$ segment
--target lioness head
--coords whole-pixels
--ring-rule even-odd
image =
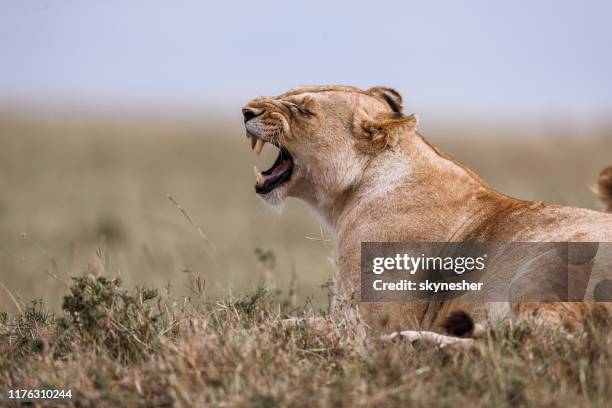
[[[278,206],[289,196],[299,197],[314,204],[337,199],[340,195],[354,187],[359,181],[367,164],[372,157],[396,145],[401,135],[416,126],[416,117],[402,115],[402,98],[394,89],[377,87],[366,90],[351,87],[332,86],[328,87],[303,87],[295,88],[277,97],[262,97],[254,99],[242,109],[247,138],[258,155],[267,142],[279,148],[278,156],[270,168],[262,172],[256,171],[256,193],[271,205]]]

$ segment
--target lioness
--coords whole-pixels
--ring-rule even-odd
[[[469,168],[445,155],[425,140],[416,129],[417,116],[402,114],[402,97],[393,89],[378,86],[367,90],[343,86],[297,87],[277,97],[255,98],[242,109],[247,138],[258,155],[267,142],[279,148],[279,155],[270,169],[256,173],[255,192],[270,205],[279,207],[286,197],[299,197],[314,207],[334,233],[337,241],[339,269],[335,291],[337,297],[336,308],[342,308],[360,285],[360,242],[365,241],[396,242],[608,242],[612,241],[612,215],[589,210],[515,199],[496,192]],[[528,315],[552,321],[565,317],[578,322],[590,306],[585,303],[511,303],[407,302],[403,303],[367,303],[352,306],[370,327],[414,338],[429,338],[441,344],[463,340],[457,337],[475,335],[473,321],[484,323],[486,318],[502,318]],[[610,209],[612,205],[612,167],[600,177],[599,193]]]

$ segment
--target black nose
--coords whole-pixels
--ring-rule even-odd
[[[244,121],[245,123],[254,118],[263,114],[264,110],[262,109],[258,109],[250,107],[246,107],[242,109],[242,112],[244,117]]]

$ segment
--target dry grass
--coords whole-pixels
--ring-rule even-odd
[[[421,345],[363,342],[354,335],[356,328],[344,321],[329,322],[328,331],[303,326],[284,328],[279,322],[286,316],[324,316],[328,298],[326,283],[333,274],[333,243],[301,203],[290,202],[281,217],[265,209],[253,194],[252,165],[256,161],[246,145],[238,114],[233,121],[192,121],[69,119],[65,117],[0,115],[0,312],[0,391],[10,387],[71,387],[81,405],[123,405],[144,404],[281,406],[286,405],[460,405],[606,405],[612,396],[610,360],[610,323],[594,317],[575,333],[544,331],[524,323],[496,328],[489,336],[481,353],[432,349]],[[475,168],[493,187],[515,196],[595,208],[598,203],[589,189],[599,170],[612,161],[611,128],[592,129],[577,139],[568,128],[516,128],[522,137],[512,138],[513,128],[444,129],[422,126],[423,134],[448,153]],[[259,166],[264,169],[274,153],[270,151]],[[122,288],[158,288],[162,295],[153,290],[127,290]],[[276,288],[291,288],[283,295]]]
[[[178,303],[149,290],[124,291],[116,280],[92,276],[76,279],[64,301],[64,312],[56,316],[48,313],[41,304],[33,303],[19,316],[0,318],[0,388],[72,388],[74,401],[83,406],[150,406],[154,405],[213,406],[454,406],[468,404],[478,406],[606,406],[612,397],[611,338],[612,321],[594,315],[576,332],[551,331],[524,323],[496,327],[482,342],[482,351],[438,349],[423,344],[389,343],[370,338],[364,341],[356,332],[356,326],[341,319],[328,322],[327,327],[317,328],[305,324],[283,325],[282,319],[288,317],[325,317],[326,313],[307,307],[296,308],[280,294],[261,289],[242,297],[213,301],[198,292]]]

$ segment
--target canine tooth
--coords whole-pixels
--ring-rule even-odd
[[[256,166],[254,166],[254,171],[256,178],[257,183],[258,185],[262,185],[265,183],[265,179],[263,175],[259,172]]]
[[[253,136],[249,136],[251,147],[253,150],[255,147],[255,146],[257,139]]]
[[[261,152],[266,142],[263,140],[258,138],[257,140],[254,148],[255,152],[259,155]]]

